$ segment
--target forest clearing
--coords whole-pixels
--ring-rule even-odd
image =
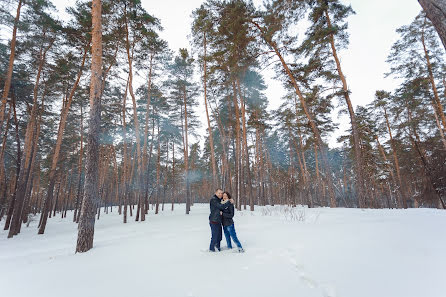
[[[226,250],[214,255],[203,251],[208,244],[207,216],[209,211],[208,204],[194,204],[188,217],[184,215],[185,205],[181,204],[173,212],[165,211],[156,216],[151,209],[144,224],[131,221],[126,225],[122,224],[115,209],[98,220],[95,229],[95,248],[82,255],[72,253],[77,233],[76,226],[71,223],[72,212],[68,212],[67,219],[56,217],[43,238],[35,233],[36,220],[22,230],[22,236],[15,241],[7,240],[5,231],[0,232],[0,252],[2,296],[57,296],[76,297],[88,291],[88,296],[155,296],[160,297],[183,296],[188,297],[227,296],[229,289],[232,296],[243,296],[368,297],[385,296],[400,297],[442,297],[444,293],[441,284],[444,278],[446,238],[437,234],[446,227],[446,212],[433,209],[385,210],[336,209],[324,208],[311,209],[296,207],[296,216],[289,215],[286,207],[260,207],[253,213],[248,210],[237,212],[235,219],[238,225],[238,231],[247,253],[241,254]]]

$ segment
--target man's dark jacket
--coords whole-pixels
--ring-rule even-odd
[[[224,203],[229,205],[229,207],[228,208],[222,211],[222,222],[223,226],[229,226],[234,224],[233,218],[234,216],[234,205],[228,201],[228,202]]]
[[[209,221],[212,222],[218,223],[222,223],[222,219],[220,213],[220,211],[222,211],[228,208],[230,203],[221,204],[221,199],[215,195],[211,198],[210,203],[210,210]]]

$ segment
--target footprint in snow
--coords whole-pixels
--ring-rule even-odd
[[[323,296],[326,297],[336,297],[336,294],[335,289],[332,285],[326,284],[328,285],[322,285],[310,277],[306,275],[306,273],[303,265],[299,263],[298,263],[296,259],[292,257],[291,259],[290,257],[290,262],[293,266],[298,274],[299,274],[299,278],[310,288],[312,289],[317,288],[319,287],[322,291]]]
[[[335,288],[333,286],[329,285],[324,285],[322,289],[323,289],[323,293],[324,297],[336,297],[336,295]]]
[[[301,272],[300,275],[300,279],[307,284],[307,286],[311,288],[312,289],[317,287],[318,286],[317,282],[307,276],[306,276],[304,272]]]

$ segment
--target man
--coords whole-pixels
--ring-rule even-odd
[[[218,188],[213,196],[210,200],[210,209],[209,222],[211,230],[211,240],[209,250],[211,252],[215,252],[215,247],[220,252],[220,243],[222,239],[222,223],[221,212],[229,207],[229,203],[223,204],[221,202],[223,195],[223,189]],[[234,203],[234,199],[230,199],[230,203]]]

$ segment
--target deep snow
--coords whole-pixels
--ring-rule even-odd
[[[335,209],[324,208],[310,209],[295,208],[293,214],[282,207],[257,207],[255,212],[246,211],[236,212],[235,220],[238,236],[247,251],[243,255],[226,250],[220,253],[203,252],[209,245],[210,230],[207,218],[209,209],[207,205],[195,204],[189,216],[184,214],[184,205],[175,205],[175,211],[166,210],[155,216],[151,210],[146,222],[135,222],[133,217],[124,225],[115,208],[112,214],[101,214],[100,220],[96,222],[94,249],[84,254],[74,254],[77,232],[76,224],[72,223],[72,212],[66,219],[54,218],[49,219],[45,235],[37,235],[36,220],[28,228],[23,225],[21,234],[11,239],[7,239],[7,231],[0,231],[0,293],[1,297],[106,296],[156,297],[197,296],[203,297],[238,296],[270,297],[274,296],[387,297],[446,297],[444,286],[446,279],[446,211],[431,209],[387,210]],[[227,246],[223,237],[222,246]]]

